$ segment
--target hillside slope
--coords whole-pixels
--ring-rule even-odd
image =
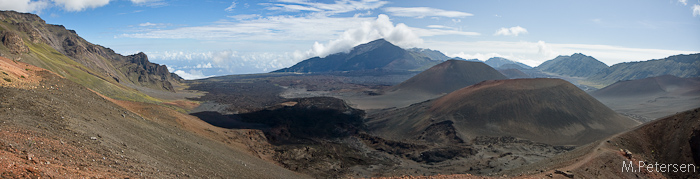
[[[456,60],[449,60],[432,67],[405,81],[391,88],[390,91],[414,91],[425,92],[434,94],[449,93],[467,86],[472,85],[487,80],[508,79],[505,76],[482,62],[475,62]]]
[[[700,164],[700,116],[700,109],[694,109],[683,112],[651,122],[632,130],[598,141],[564,154],[513,170],[500,173],[512,176],[522,175],[526,178],[544,178],[557,170],[570,172],[577,178],[697,178]],[[653,166],[648,170],[643,166],[639,166],[640,161]],[[631,168],[623,168],[621,162],[632,163]],[[697,168],[688,168],[687,165],[693,165]],[[562,176],[560,174],[552,174],[556,177]],[[661,168],[664,163],[666,167]],[[681,164],[686,166],[681,168]]]
[[[517,65],[518,69],[531,69],[533,68],[525,64],[500,57],[492,57],[485,61],[484,63],[496,69],[501,69],[514,68],[514,67],[510,65]]]
[[[688,110],[700,107],[700,102],[697,101],[700,99],[700,78],[681,78],[669,75],[660,76],[634,80],[620,81],[601,89],[591,92],[591,95],[595,97],[607,106],[619,113],[634,117],[639,121],[646,122],[682,111]]]
[[[0,36],[4,44],[0,49],[0,53],[9,58],[26,62],[55,72],[77,82],[81,79],[86,79],[80,73],[86,73],[99,79],[92,80],[93,82],[101,81],[124,88],[120,85],[130,86],[134,85],[174,92],[173,84],[182,79],[178,76],[169,72],[167,67],[149,62],[147,56],[142,53],[126,56],[121,55],[108,48],[93,44],[78,36],[75,31],[66,29],[65,26],[48,24],[37,15],[10,11],[0,11]],[[99,85],[91,85],[84,82],[78,82],[99,91]],[[100,91],[109,94],[105,88]],[[120,89],[116,91],[124,91]]]
[[[16,62],[0,57],[0,75],[3,79],[0,83],[0,151],[0,164],[1,178],[169,178],[193,177],[198,178],[212,177],[233,178],[301,178],[305,177],[251,155],[244,147],[239,147],[232,143],[234,138],[245,138],[237,135],[238,131],[228,130],[226,136],[210,137],[215,133],[223,133],[218,128],[208,125],[196,118],[179,113],[167,107],[152,104],[114,100],[100,95],[78,84],[60,77],[49,71],[21,62]]]
[[[624,81],[620,81],[591,93],[593,96],[610,97],[635,97],[653,95],[664,93],[675,93],[680,95],[696,93],[700,92],[700,78],[681,78],[670,75],[665,75],[661,76],[641,79]]]
[[[540,65],[535,68],[537,69],[546,72],[554,73],[559,75],[563,75],[575,77],[586,77],[591,76],[604,69],[608,68],[608,66],[592,57],[584,55],[580,53],[576,53],[570,56],[559,56],[551,60],[546,61]]]
[[[273,72],[327,72],[350,71],[381,70],[396,71],[407,71],[422,70],[441,62],[435,61],[424,55],[416,55],[420,53],[412,53],[392,44],[384,39],[379,39],[374,41],[356,46],[349,53],[338,53],[329,55],[323,58],[317,57],[312,58],[299,62],[291,67],[278,70]]]
[[[377,135],[396,140],[405,140],[419,135],[430,126],[447,121],[451,121],[459,138],[470,139],[479,136],[512,136],[545,143],[559,145],[581,145],[616,133],[638,124],[637,122],[617,114],[575,86],[563,80],[557,79],[515,79],[506,80],[487,81],[455,91],[440,98],[403,108],[384,112],[371,116],[368,125]]]
[[[601,70],[600,72],[586,79],[589,81],[607,86],[618,81],[640,79],[665,75],[671,75],[683,78],[700,77],[700,54],[691,54],[689,55],[679,55],[671,56],[666,58],[646,61],[622,63],[616,64],[606,69]]]

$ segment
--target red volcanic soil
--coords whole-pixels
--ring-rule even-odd
[[[391,139],[400,140],[418,135],[432,125],[444,121],[452,121],[458,135],[461,139],[470,139],[476,136],[512,136],[555,145],[582,145],[615,134],[638,124],[639,123],[616,113],[572,84],[560,79],[514,79],[506,80],[487,81],[458,90],[435,100],[413,105],[405,108],[388,111],[371,116],[368,125],[379,135]]]
[[[475,62],[456,60],[449,60],[437,65],[436,65],[413,77],[393,87],[389,90],[396,91],[410,91],[425,92],[435,94],[448,93],[461,88],[487,80],[506,79],[508,78],[489,66],[481,62]]]
[[[245,130],[225,130],[209,125],[194,117],[181,113],[162,105],[120,101],[104,97],[78,84],[42,69],[1,59],[0,70],[6,82],[0,85],[0,178],[145,178],[219,177],[224,178],[302,178],[306,176],[292,172],[263,159],[267,155],[250,149],[259,144],[256,140],[264,140],[262,133]]]
[[[603,140],[598,141],[564,154],[523,167],[502,173],[513,176],[522,175],[521,178],[542,178],[551,175],[564,178],[563,176],[555,173],[555,170],[569,171],[577,178],[698,178],[700,170],[700,135],[700,108],[698,108],[647,123],[630,131],[615,135]],[[640,161],[653,164],[660,164],[695,165],[695,170],[686,168],[692,172],[681,172],[681,168],[659,168],[655,167],[648,170],[644,168],[640,171],[638,165]],[[623,161],[629,164],[630,160],[633,164],[634,171],[623,171],[622,166]]]

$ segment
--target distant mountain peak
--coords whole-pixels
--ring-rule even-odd
[[[421,70],[441,62],[433,60],[429,56],[418,53],[411,52],[397,46],[383,39],[378,39],[368,43],[362,44],[356,46],[346,53],[337,53],[329,55],[325,57],[315,57],[300,62],[291,67],[278,70],[273,72],[330,72],[353,71],[378,70],[399,71]]]
[[[514,64],[519,66],[525,69],[531,69],[532,67],[528,65],[518,62],[501,57],[493,57],[491,58],[490,58],[483,63],[485,63],[490,66],[494,68],[498,69],[502,66],[508,64]]]
[[[487,80],[507,79],[507,78],[494,69],[482,62],[476,62],[457,60],[451,59],[434,66],[407,80],[393,87],[392,90],[417,91],[427,92],[433,94],[448,93],[461,88]]]
[[[570,56],[565,56],[561,55],[551,60],[546,61],[538,66],[537,69],[546,72],[569,76],[584,77],[588,77],[594,75],[600,71],[609,67],[607,65],[590,56],[587,56],[581,53],[575,53]]]

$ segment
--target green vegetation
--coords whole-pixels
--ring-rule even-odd
[[[157,103],[161,102],[160,100],[141,93],[139,91],[127,87],[114,81],[104,80],[109,78],[104,77],[84,66],[61,54],[51,47],[45,44],[28,44],[32,56],[36,57],[27,60],[38,66],[54,72],[72,81],[82,85],[99,93],[115,99],[151,103]]]
[[[4,80],[8,82],[12,82],[12,80],[8,78],[3,78]]]

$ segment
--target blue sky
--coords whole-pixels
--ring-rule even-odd
[[[532,1],[436,1],[348,0],[326,1],[296,0],[263,0],[257,1],[225,0],[0,0],[0,9],[34,13],[39,14],[47,23],[64,25],[92,43],[99,44],[126,55],[144,51],[153,62],[167,65],[171,70],[188,79],[219,75],[267,72],[292,65],[307,58],[347,51],[353,46],[383,37],[395,44],[405,48],[415,47],[439,50],[452,57],[487,59],[498,56],[535,66],[556,56],[583,53],[610,65],[622,62],[663,58],[670,55],[700,53],[700,1],[674,0]]]

